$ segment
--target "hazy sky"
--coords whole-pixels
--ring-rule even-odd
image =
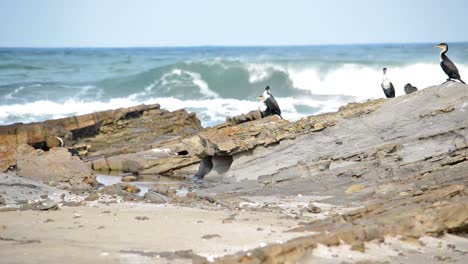
[[[118,47],[125,46],[182,46],[215,45],[288,45],[411,42],[441,42],[468,41],[468,0],[254,0],[59,0],[0,0],[0,46],[39,46],[43,47],[96,46]]]

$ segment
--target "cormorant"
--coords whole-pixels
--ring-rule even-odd
[[[387,68],[383,68],[383,79],[381,85],[382,88],[387,98],[394,98],[395,96],[395,90],[393,85],[388,79],[386,75]]]
[[[418,89],[410,84],[411,83],[407,83],[404,87],[404,90],[406,94],[408,94],[418,91]]]
[[[448,77],[447,81],[456,80],[458,80],[464,84],[466,83],[461,79],[461,78],[457,68],[453,62],[446,56],[446,54],[448,50],[448,45],[445,43],[441,43],[433,47],[437,47],[441,49],[440,58],[441,62],[440,63],[441,67]]]
[[[278,115],[282,120],[281,112],[280,108],[277,102],[273,96],[270,92],[270,88],[271,87],[267,86],[262,96],[258,97],[262,100],[266,107],[266,110],[262,112],[262,117],[265,117],[271,115]]]

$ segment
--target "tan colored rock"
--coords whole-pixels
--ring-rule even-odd
[[[0,172],[6,171],[8,169],[12,166],[16,166],[16,155],[17,157],[16,147],[9,145],[2,145],[0,142]]]
[[[345,192],[349,194],[352,193],[358,192],[364,189],[364,186],[359,184],[355,184],[357,185],[353,185],[347,188]]]
[[[62,147],[62,141],[56,137],[55,136],[51,136],[46,138],[46,145],[48,148],[61,147]]]
[[[121,187],[121,189],[128,192],[134,194],[132,193],[137,193],[141,191],[140,188],[137,187],[133,185],[129,184],[122,184]]]
[[[137,177],[135,176],[123,176],[121,180],[121,181],[125,182],[129,182],[136,181],[137,179]]]
[[[326,128],[322,123],[317,123],[315,124],[314,125],[312,131],[315,132],[320,131]]]
[[[94,172],[81,160],[77,157],[70,154],[66,148],[54,148],[49,151],[45,152],[41,150],[37,150],[27,145],[23,144],[18,147],[17,174],[22,177],[33,179],[37,179],[47,183],[51,181],[67,183],[74,188],[89,188],[89,187],[97,184]]]

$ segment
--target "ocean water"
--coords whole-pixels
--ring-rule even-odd
[[[283,111],[283,118],[294,120],[309,115],[333,111],[350,101],[363,101],[384,96],[380,86],[383,66],[388,68],[388,76],[395,86],[397,96],[404,94],[403,87],[408,82],[420,89],[445,82],[446,77],[439,65],[439,50],[433,47],[435,43],[419,44],[267,47],[121,48],[70,48],[46,49],[0,48],[0,125],[18,122],[26,123],[142,104],[157,103],[169,110],[184,108],[197,114],[205,127],[223,122],[226,117],[241,114],[258,108],[257,97],[268,84]],[[448,55],[458,66],[461,76],[468,80],[468,43],[451,43]]]

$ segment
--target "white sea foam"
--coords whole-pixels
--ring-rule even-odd
[[[93,102],[70,99],[62,103],[43,100],[22,104],[0,105],[0,124],[7,124],[15,122],[27,122],[42,121],[46,119],[52,119],[75,115],[80,115],[93,112],[132,106],[143,103],[148,104],[159,103],[161,107],[171,111],[184,108],[197,113],[197,115],[202,121],[203,125],[212,125],[223,122],[229,116],[234,116],[258,109],[258,101],[216,98],[211,99],[189,100],[184,100],[172,97],[160,98],[148,98],[145,100],[137,100],[135,96],[131,96],[126,98],[116,98],[106,102],[95,101]],[[312,112],[301,112],[296,109],[296,106],[301,105],[309,106],[315,109],[314,113],[320,113],[333,111],[346,102],[338,97],[326,100],[316,100],[309,98],[302,98],[282,97],[276,98],[281,107],[283,117],[290,120],[295,120],[307,115],[312,114]]]
[[[313,66],[301,68],[294,67],[284,67],[268,64],[251,64],[246,66],[249,73],[249,80],[251,83],[267,80],[273,73],[273,71],[279,71],[287,73],[294,87],[298,89],[310,91],[314,95],[343,95],[356,97],[359,100],[383,97],[383,93],[380,84],[382,80],[382,69],[374,67],[351,64],[342,65],[335,69],[324,73],[317,66]],[[400,67],[389,67],[387,74],[389,79],[395,87],[397,96],[404,94],[404,85],[410,83],[420,89],[433,85],[439,84],[445,81],[447,77],[437,63],[432,64],[424,63],[419,63]],[[468,76],[468,65],[458,65],[461,76]]]
[[[200,74],[194,72],[178,69],[173,69],[172,71],[163,75],[157,80],[143,89],[146,91],[143,93],[139,93],[132,96],[138,95],[139,96],[143,95],[147,95],[152,89],[159,85],[168,89],[174,86],[178,86],[191,83],[198,87],[200,94],[204,95],[205,98],[215,98],[220,96],[217,93],[211,90],[206,82],[202,78]]]
[[[271,76],[275,71],[280,72],[287,72],[287,70],[283,67],[282,66],[270,63],[266,63],[260,64],[257,63],[247,64],[247,70],[249,74],[249,81],[250,83],[254,83],[264,81],[271,77]]]

